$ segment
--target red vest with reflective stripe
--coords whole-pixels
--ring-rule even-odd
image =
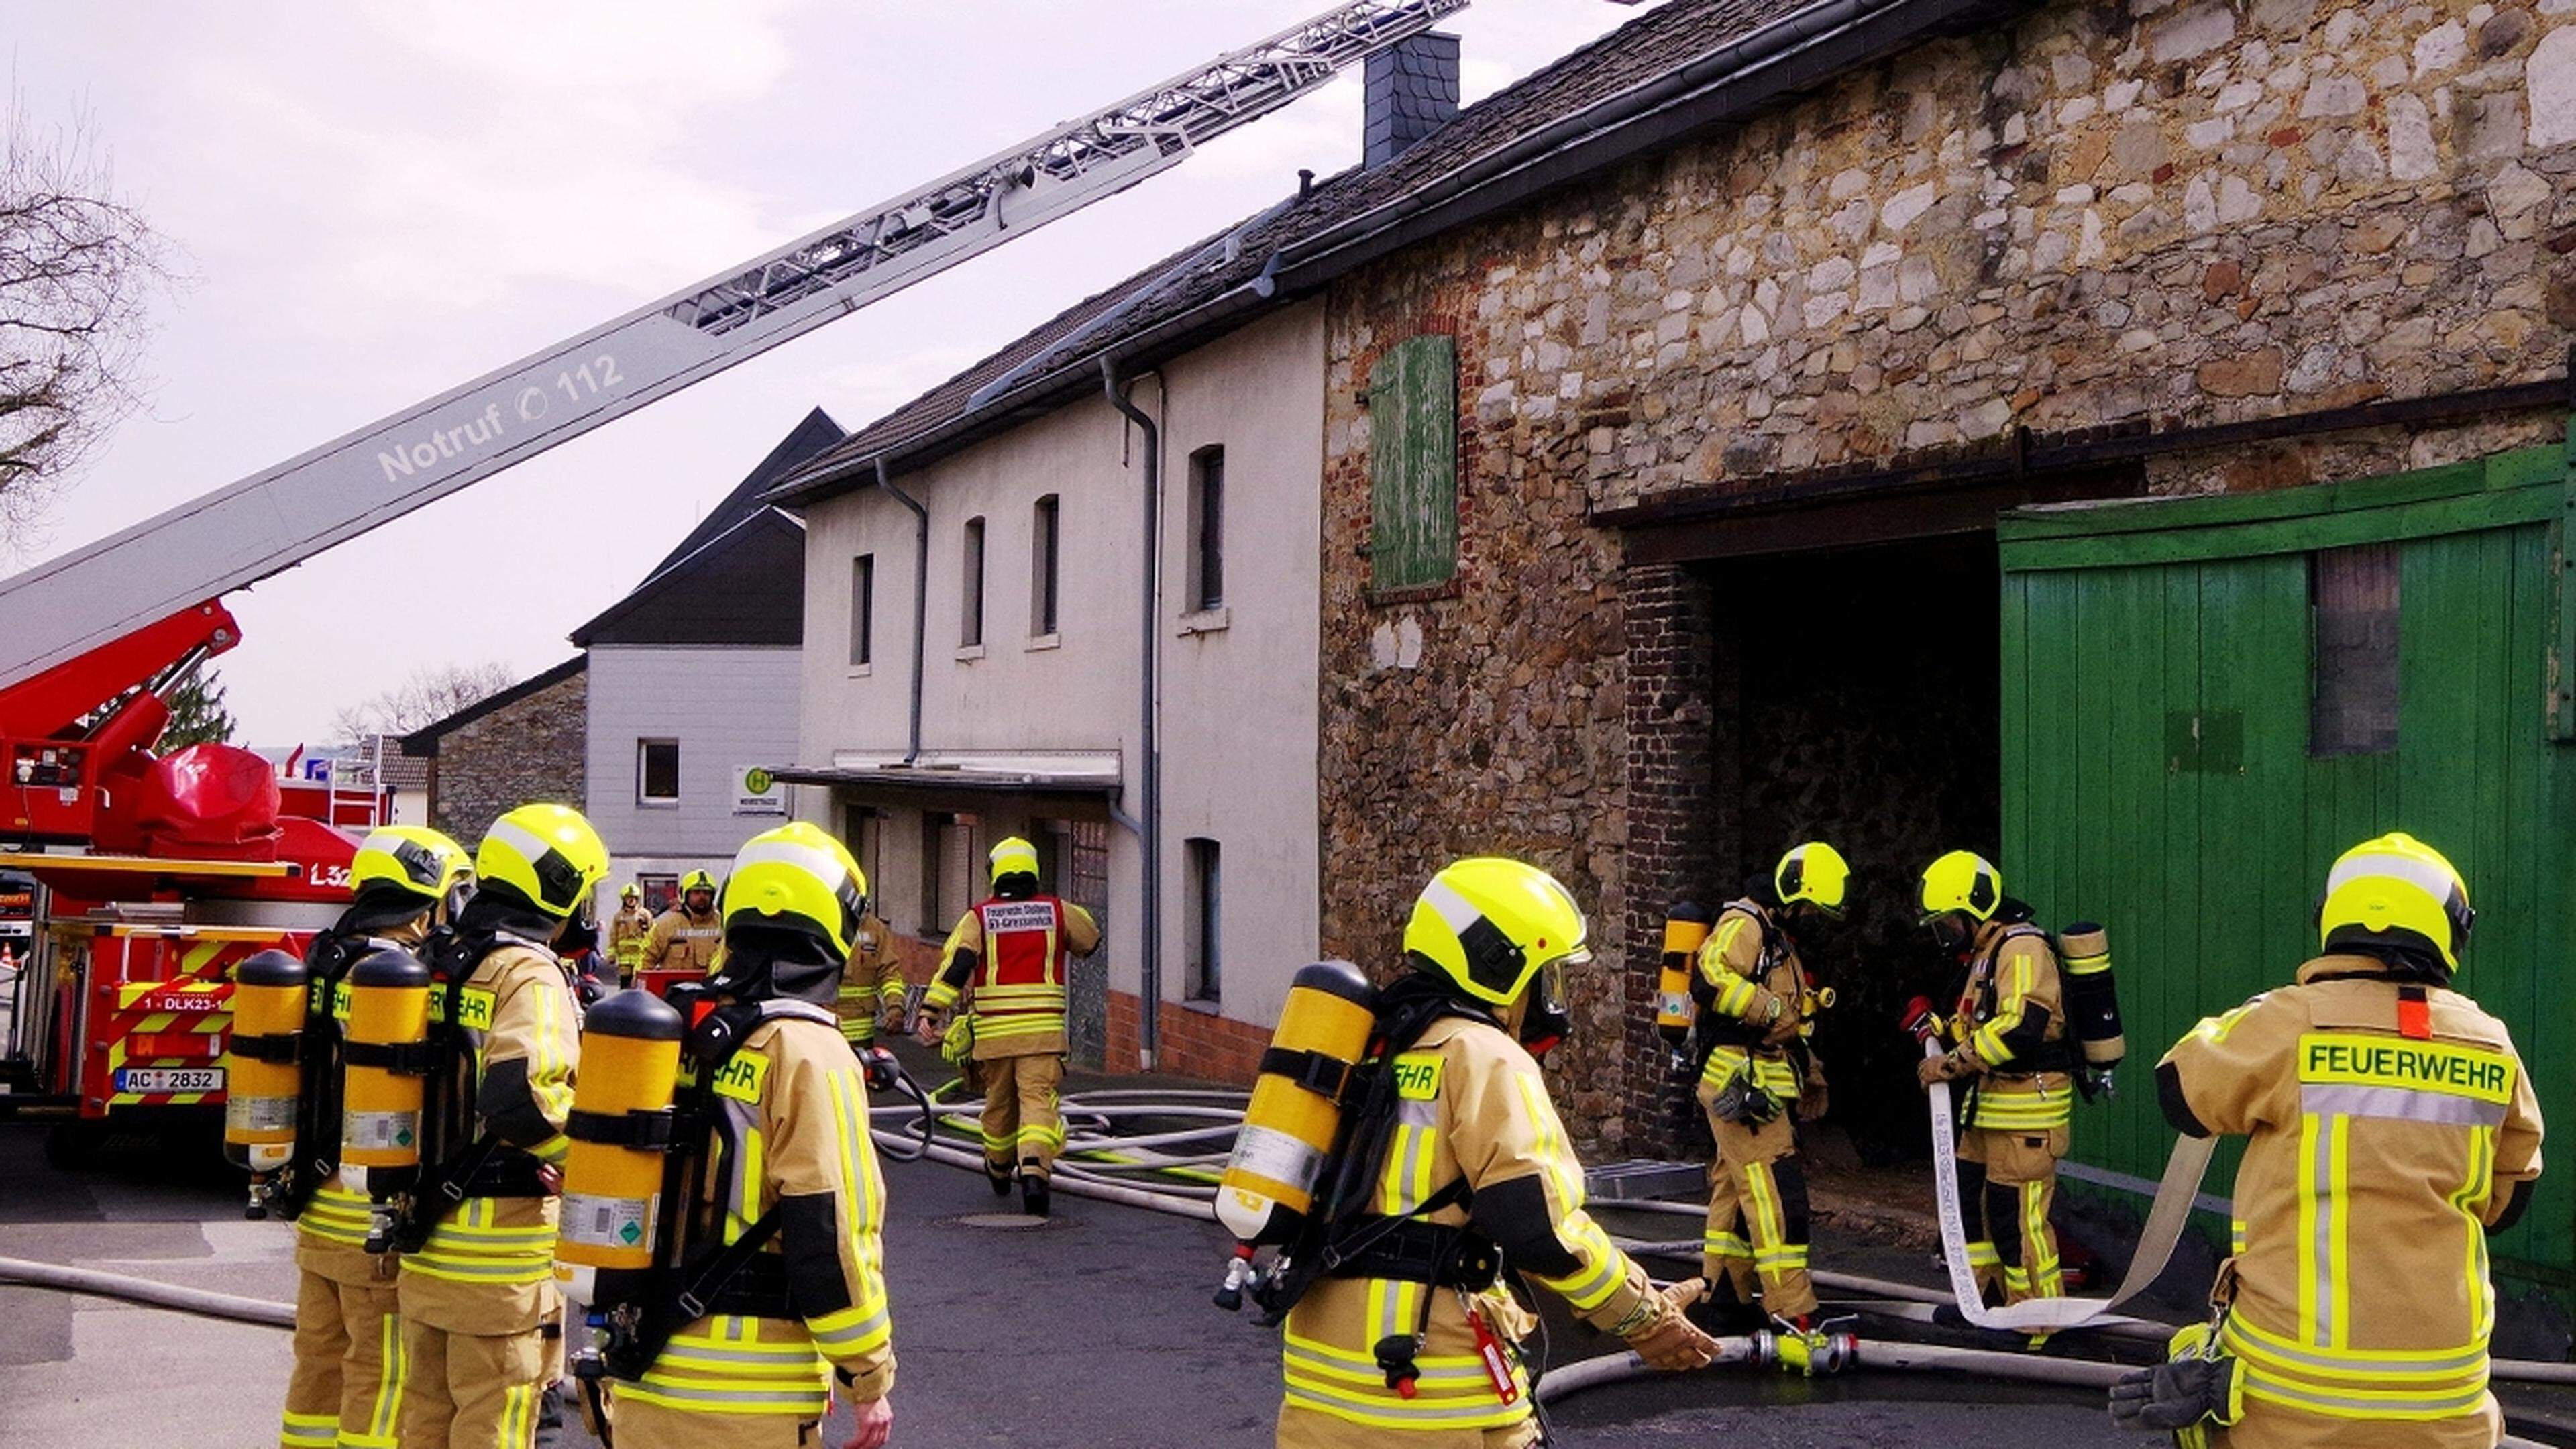
[[[1006,1031],[1015,1021],[1035,1025],[1037,1019],[1060,1020],[1065,1010],[1066,948],[1063,941],[1064,909],[1061,901],[1048,895],[1013,900],[993,899],[976,906],[985,947],[972,986],[974,1009],[983,1032]]]

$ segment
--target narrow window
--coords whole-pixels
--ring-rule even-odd
[[[2315,552],[2308,556],[2313,647],[2311,754],[2318,757],[2389,753],[2398,743],[2400,558],[2396,543],[2377,543]]]
[[[1370,373],[1368,400],[1371,424],[1370,459],[1372,525],[1369,543],[1373,588],[1384,591],[1445,584],[1455,574],[1458,539],[1456,438],[1457,414],[1455,343],[1448,335],[1426,334],[1396,345],[1377,360]]]
[[[675,739],[639,739],[637,749],[637,798],[640,804],[653,805],[677,804],[680,796],[679,744]]]
[[[986,520],[978,516],[965,523],[962,552],[961,647],[981,646],[984,641],[985,565]]]
[[[1208,446],[1191,455],[1187,526],[1190,549],[1188,572],[1188,595],[1192,609],[1202,611],[1218,608],[1224,604],[1223,506],[1224,502],[1225,454],[1223,446]]]
[[[1031,635],[1038,637],[1052,636],[1057,632],[1060,499],[1055,494],[1039,498],[1034,506],[1031,593]]]
[[[969,905],[973,904],[975,815],[928,812],[923,816],[923,936],[942,940]]]
[[[1221,1000],[1221,855],[1218,841],[1193,837],[1185,842],[1185,983],[1187,999],[1211,1002]]]
[[[874,560],[872,554],[858,556],[853,560],[850,608],[850,646],[849,663],[853,666],[872,665]]]
[[[883,814],[874,806],[850,804],[844,806],[842,840],[871,884],[880,878]],[[869,903],[871,909],[880,909],[879,903],[872,897]]]

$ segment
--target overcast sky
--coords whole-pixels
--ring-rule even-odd
[[[112,158],[117,186],[179,250],[187,284],[159,308],[150,408],[122,426],[8,570],[110,533],[1325,8],[1323,0],[461,0],[218,4],[20,0],[5,40],[24,114],[41,129],[82,119]],[[246,641],[219,664],[247,744],[320,742],[336,709],[391,686],[420,666],[495,659],[528,674],[570,655],[564,635],[622,594],[813,405],[859,427],[1071,302],[1284,196],[1302,165],[1328,174],[1357,160],[1360,100],[1356,72],[1161,177],[232,597]],[[1488,94],[1638,13],[1608,0],[1482,0],[1446,25],[1463,35],[1468,100]]]

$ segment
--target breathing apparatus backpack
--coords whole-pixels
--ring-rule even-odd
[[[2106,928],[2092,921],[2077,922],[2054,934],[2025,917],[2009,924],[2005,938],[2037,936],[2047,942],[2060,963],[2064,984],[2066,1037],[2021,1066],[2023,1070],[2068,1073],[2085,1101],[2116,1096],[2115,1071],[2125,1057],[2125,1039]],[[1985,1006],[1991,1007],[1995,988],[1988,981]]]
[[[1426,1215],[1465,1202],[1463,1178],[1401,1217],[1371,1216],[1372,1180],[1388,1153],[1402,1081],[1397,1061],[1437,1021],[1456,1015],[1493,1024],[1493,1017],[1445,993],[1393,987],[1379,994],[1350,962],[1331,961],[1305,967],[1296,977],[1218,1195],[1218,1217],[1240,1237],[1214,1301],[1222,1310],[1238,1310],[1248,1292],[1267,1327],[1279,1324],[1319,1277],[1384,1275],[1482,1289],[1502,1271],[1499,1253],[1471,1229],[1429,1223]],[[1410,1339],[1399,1335],[1378,1346],[1390,1383],[1410,1376]],[[1255,1258],[1262,1247],[1277,1249],[1267,1265]]]
[[[1719,1013],[1705,994],[1697,972],[1697,955],[1726,909],[1750,908],[1754,902],[1739,899],[1713,915],[1693,902],[1679,902],[1668,911],[1658,972],[1656,1026],[1672,1050],[1669,1066],[1690,1081],[1699,1080],[1713,1051],[1720,1045],[1754,1047],[1765,1033]],[[1749,1064],[1723,1085],[1717,1109],[1724,1120],[1760,1123],[1776,1116],[1784,1104],[1756,1083]],[[1798,1037],[1786,1045],[1794,1058],[1803,1057],[1816,1015],[1836,1004],[1834,988],[1815,986],[1801,971],[1796,1004],[1802,1023]],[[1783,949],[1784,929],[1765,912],[1755,912],[1763,935],[1758,975],[1767,980]],[[1794,1063],[1802,1081],[1807,1075],[1807,1062]]]
[[[255,1221],[267,1216],[271,1199],[294,1177],[293,1161],[303,1129],[307,976],[304,963],[282,950],[265,950],[252,955],[235,968],[231,1034],[227,1049],[228,1087],[224,1134],[228,1158],[252,1174],[245,1216]]]

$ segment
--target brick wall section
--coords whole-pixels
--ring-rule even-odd
[[[2013,427],[2052,430],[2127,421],[2219,422],[2556,376],[2576,327],[2576,17],[2565,0],[2501,4],[2132,3],[2056,6],[1856,72],[1744,125],[1409,249],[1338,282],[1328,304],[1322,680],[1323,949],[1389,971],[1410,897],[1438,863],[1471,850],[1516,853],[1558,872],[1594,912],[1597,961],[1574,985],[1579,1035],[1554,1069],[1579,1140],[1617,1148],[1645,1097],[1635,1016],[1669,883],[1695,868],[1691,791],[1681,718],[1664,716],[1667,575],[1622,576],[1616,538],[1587,524],[1588,511],[1681,491],[1750,492],[1790,473],[2005,442]],[[1391,605],[1368,598],[1367,369],[1385,347],[1424,331],[1458,338],[1461,573],[1451,597]],[[2426,465],[2556,436],[2563,412],[2424,431],[2394,429],[2158,461],[2148,475],[2156,491],[2270,488]]]
[[[1156,1071],[1230,1085],[1249,1086],[1257,1073],[1260,1056],[1269,1044],[1272,1029],[1166,1001],[1159,1009],[1160,1045]],[[1137,1060],[1142,1000],[1135,994],[1111,991],[1108,995],[1107,1068],[1113,1072],[1132,1071]]]
[[[581,808],[585,800],[586,717],[588,682],[585,670],[457,728],[440,738],[432,779],[430,811],[432,825],[471,847],[498,816],[521,804],[546,801]]]
[[[1716,772],[1733,767],[1735,754],[1711,749],[1720,703],[1715,606],[1710,583],[1686,568],[1660,565],[1630,569],[1624,579],[1627,674],[1625,718],[1629,888],[1627,915],[1601,921],[1634,949],[1616,954],[1632,964],[1617,975],[1623,1071],[1617,1118],[1602,1124],[1602,1133],[1630,1152],[1678,1153],[1699,1121],[1686,1078],[1658,1069],[1664,1050],[1654,1025],[1657,952],[1667,909],[1690,898],[1711,909],[1722,862],[1732,854],[1734,788],[1722,788]]]

